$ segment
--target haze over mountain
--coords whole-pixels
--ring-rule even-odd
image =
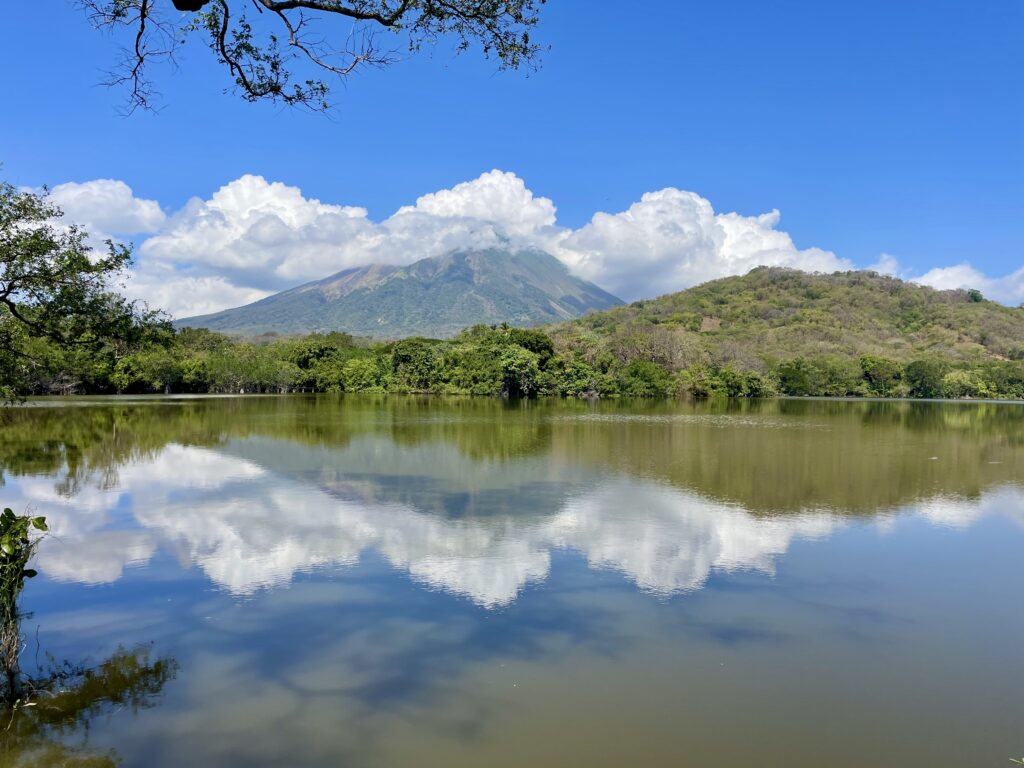
[[[488,249],[453,252],[443,256],[422,259],[405,267],[377,264],[348,269],[247,305],[212,314],[180,319],[177,326],[202,327],[231,334],[250,335],[272,332],[291,334],[337,331],[378,338],[396,338],[410,336],[448,337],[471,325],[506,323],[518,326],[529,326],[577,318],[587,313],[619,305],[624,302],[593,284],[571,275],[562,261],[539,249],[510,250]]]

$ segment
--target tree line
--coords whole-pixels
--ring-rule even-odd
[[[822,329],[808,336],[814,343],[753,332],[757,323],[780,322],[782,330],[817,328],[807,317],[776,318],[768,305],[759,316],[730,318],[731,338],[716,325],[706,333],[675,328],[674,303],[696,300],[687,293],[592,316],[547,330],[477,325],[448,340],[417,338],[378,343],[339,333],[236,339],[204,329],[175,329],[163,315],[123,298],[115,288],[131,258],[130,248],[109,242],[105,252],[93,251],[82,228],[57,224],[62,214],[46,196],[0,183],[0,402],[42,394],[352,392],[466,394],[508,397],[765,397],[774,395],[981,398],[1024,398],[1024,354],[1010,344],[1018,329],[1016,310],[992,308],[984,301],[928,294],[924,305],[907,304],[925,320],[940,309],[958,329],[983,319],[984,337],[958,356],[917,353],[911,359],[841,352],[793,354],[796,350],[821,349]],[[807,302],[807,276],[762,271],[741,280],[771,282],[732,304],[771,303],[800,304],[797,297],[781,294],[779,286],[796,285]],[[863,276],[853,275],[851,302],[889,295],[885,290],[863,291]],[[714,300],[720,314],[729,308],[725,295]],[[889,288],[898,293],[914,290],[895,282]],[[984,318],[963,309],[982,307]],[[896,310],[882,307],[874,313],[879,317]],[[759,350],[751,349],[751,339],[762,339]]]
[[[733,363],[721,365],[703,363],[680,366],[645,356],[644,348],[582,351],[575,345],[558,343],[543,330],[478,325],[449,340],[414,338],[378,343],[338,332],[297,337],[264,336],[253,339],[236,339],[204,329],[187,328],[150,333],[127,350],[121,345],[79,348],[62,346],[44,338],[34,339],[18,388],[20,394],[280,393],[307,392],[427,393],[519,397],[701,397],[840,396],[936,398],[1024,398],[1024,361],[982,360],[956,363],[939,357],[922,357],[905,363],[882,356],[796,356],[767,361],[759,371]]]

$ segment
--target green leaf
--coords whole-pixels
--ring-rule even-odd
[[[41,516],[37,516],[39,517],[32,518],[31,521],[32,526],[38,530],[43,531],[48,531],[48,527],[45,520],[45,517]]]
[[[21,575],[25,578],[32,578],[38,575],[36,569],[24,569]]]
[[[14,555],[14,548],[10,540],[6,537],[0,540],[0,548],[5,554],[10,555]]]

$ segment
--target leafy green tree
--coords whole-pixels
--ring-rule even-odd
[[[179,389],[184,379],[182,360],[173,350],[159,346],[127,355],[118,361],[110,377],[111,382],[119,392],[144,392],[167,393]]]
[[[618,388],[614,378],[595,368],[585,361],[574,355],[569,357],[557,356],[550,361],[542,375],[540,390],[548,394],[566,397],[587,397],[599,394],[604,395],[617,394]]]
[[[342,368],[342,386],[344,391],[357,392],[366,392],[383,391],[380,367],[373,358],[364,357],[350,359]]]
[[[854,361],[835,355],[812,358],[799,357],[780,363],[775,370],[781,391],[786,394],[798,396],[833,396],[838,397],[862,394],[862,375],[859,365]]]
[[[948,366],[945,362],[935,359],[919,359],[909,362],[905,368],[904,378],[909,388],[909,396],[919,398],[937,398],[943,396],[943,378],[948,370]]]
[[[863,376],[872,394],[884,397],[897,394],[903,375],[903,366],[896,361],[888,358],[870,355],[861,355],[860,360],[860,365],[863,372]]]
[[[964,398],[968,397],[975,398],[983,398],[990,397],[992,393],[983,375],[978,370],[958,369],[949,372],[942,377],[942,395],[947,398]]]
[[[781,391],[786,394],[797,396],[805,396],[818,393],[822,384],[817,367],[803,357],[799,357],[779,363],[775,372],[779,382]]]
[[[537,355],[539,367],[544,368],[555,353],[553,341],[547,334],[542,331],[534,329],[510,328],[505,332],[509,342],[519,346]]]
[[[661,366],[653,362],[641,360],[632,361],[624,370],[621,379],[621,392],[625,395],[639,397],[663,397],[671,392],[672,388],[671,378],[666,370]]]
[[[984,363],[979,369],[984,376],[994,396],[1016,399],[1024,398],[1024,363],[1017,361],[1000,361]]]
[[[131,260],[130,248],[107,241],[106,253],[98,254],[87,244],[87,234],[81,227],[57,223],[63,213],[42,194],[19,191],[9,184],[0,182],[0,400],[11,400],[44,364],[32,350],[31,339],[41,339],[64,350],[82,349],[98,355],[105,349],[122,354],[133,342],[152,341],[169,332],[169,326],[155,313],[144,311],[111,289]]]
[[[409,338],[396,343],[392,349],[392,385],[395,391],[404,392],[428,392],[435,388],[437,377],[438,356],[436,350],[437,343],[423,338]]]
[[[699,365],[684,369],[677,374],[676,381],[676,392],[681,395],[685,395],[697,398],[708,398],[727,394],[727,385],[723,378],[714,370],[707,366]]]
[[[502,379],[500,395],[512,398],[528,397],[537,393],[540,385],[540,371],[538,355],[515,344],[510,344],[502,351],[499,360],[499,365]]]

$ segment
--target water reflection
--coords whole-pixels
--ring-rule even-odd
[[[76,658],[151,639],[180,659],[182,672],[157,709],[91,730],[88,757],[116,749],[126,766],[288,766],[755,765],[820,766],[1001,764],[1019,748],[1022,685],[1019,548],[1024,536],[1024,408],[1012,405],[790,402],[726,405],[451,402],[410,398],[270,398],[103,403],[0,411],[0,495],[10,507],[35,506],[53,525],[28,596],[47,643]],[[52,734],[58,748],[76,748],[72,734]]]
[[[1024,476],[1024,450],[1018,431],[1020,407],[991,405],[930,407],[917,404],[769,403],[735,412],[642,406],[635,409],[507,408],[493,402],[393,400],[377,402],[285,398],[259,401],[155,403],[20,411],[7,425],[6,470],[26,475],[6,490],[7,503],[36,509],[50,519],[54,535],[40,554],[41,571],[57,580],[109,584],[163,550],[198,568],[217,585],[239,596],[291,581],[297,573],[325,566],[349,566],[373,552],[416,581],[491,608],[510,604],[526,585],[546,579],[555,550],[577,551],[594,568],[615,570],[644,590],[666,595],[699,588],[712,573],[750,569],[769,573],[794,540],[822,538],[866,514],[884,525],[895,516],[914,514],[940,524],[962,526],[993,510],[1019,516],[1021,507],[1013,482]],[[53,411],[74,437],[55,447]]]
[[[140,647],[129,650],[121,648],[96,666],[50,661],[47,668],[41,668],[26,681],[26,699],[13,708],[3,710],[3,727],[0,731],[0,765],[18,768],[114,768],[121,763],[116,752],[93,749],[88,744],[88,731],[93,721],[123,710],[133,714],[156,705],[164,687],[177,674],[177,663],[171,658],[152,658],[151,647]]]

